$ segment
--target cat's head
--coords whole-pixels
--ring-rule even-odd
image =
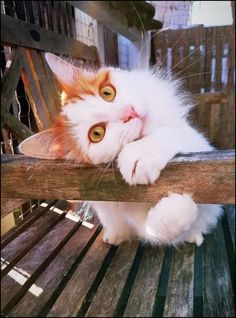
[[[31,157],[51,159],[62,158],[76,160],[76,162],[97,164],[111,161],[118,155],[124,145],[138,139],[148,134],[159,125],[166,124],[183,115],[178,106],[178,98],[172,84],[145,70],[126,71],[115,68],[102,68],[98,71],[92,72],[78,68],[50,53],[46,53],[46,59],[62,88],[62,109],[53,127],[30,137],[22,142],[19,147],[20,152]]]
[[[52,54],[47,53],[46,58],[48,63],[61,86],[63,91],[62,96],[62,110],[55,122],[54,126],[30,137],[22,142],[19,147],[20,152],[31,157],[51,159],[62,158],[73,159],[79,162],[96,164],[109,161],[115,158],[120,151],[123,145],[141,137],[145,118],[145,109],[142,104],[134,89],[135,82],[124,80],[129,73],[118,69],[108,68],[101,68],[99,71],[93,72],[82,70],[68,63]]]

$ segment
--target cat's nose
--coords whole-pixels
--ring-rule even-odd
[[[122,118],[121,118],[124,123],[125,123],[131,120],[132,119],[136,118],[140,118],[140,116],[135,110],[133,106],[128,106],[125,110],[122,116]]]

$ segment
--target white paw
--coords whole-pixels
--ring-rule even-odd
[[[153,184],[158,178],[162,169],[164,168],[168,161],[162,157],[161,159],[154,158],[153,154],[147,151],[145,151],[145,147],[142,147],[142,143],[134,142],[124,146],[118,157],[118,165],[121,173],[125,181],[131,185],[142,184]]]
[[[186,194],[180,195],[181,194],[172,193],[167,197],[163,198],[155,207],[151,209],[149,213],[147,218],[146,229],[148,234],[154,238],[156,237],[161,243],[171,243],[179,238],[181,242],[181,236],[184,232],[188,231],[193,222],[197,219],[198,211],[197,205],[195,203],[192,199],[190,195]]]
[[[193,234],[189,234],[191,235],[185,240],[190,243],[194,243],[198,246],[200,246],[203,242],[204,238],[203,240],[203,235],[200,233],[196,234],[197,233]]]
[[[128,239],[127,235],[125,235],[121,233],[110,232],[106,230],[104,230],[103,239],[104,242],[107,243],[108,243],[112,245],[120,245],[122,242],[127,240]]]

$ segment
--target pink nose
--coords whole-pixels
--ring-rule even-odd
[[[133,107],[134,106],[128,106],[125,110],[125,111],[121,119],[122,119],[124,123],[125,123],[131,120],[132,119],[136,118],[140,118],[139,114],[137,113]]]

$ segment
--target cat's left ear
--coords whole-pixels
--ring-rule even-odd
[[[76,81],[79,72],[78,68],[69,63],[55,55],[56,54],[49,53],[45,53],[45,57],[48,64],[53,72],[56,76],[59,81],[62,85],[63,86],[73,86]]]
[[[20,144],[18,148],[20,153],[34,158],[45,159],[58,159],[65,158],[63,157],[67,154],[64,154],[64,148],[59,137],[58,139],[55,133],[55,128],[52,128],[36,134],[30,137],[29,137],[22,142]]]

